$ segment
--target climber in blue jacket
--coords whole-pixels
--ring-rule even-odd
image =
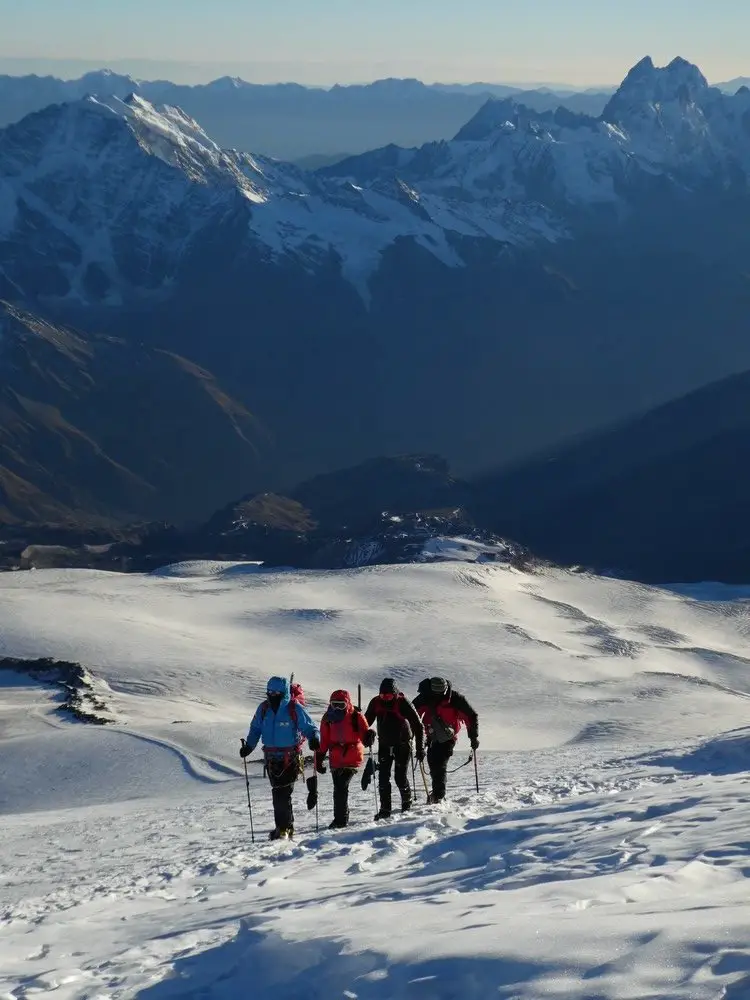
[[[246,740],[241,747],[240,756],[245,757],[252,753],[259,741],[262,741],[266,768],[271,785],[275,820],[275,828],[270,834],[271,839],[293,836],[294,822],[292,794],[295,783],[303,770],[302,746],[306,738],[312,752],[320,748],[320,733],[299,698],[292,698],[289,683],[285,677],[271,677],[267,684],[267,698],[258,707],[251,722]]]

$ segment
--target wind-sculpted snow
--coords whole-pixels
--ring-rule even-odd
[[[255,564],[187,563],[147,577],[82,571],[42,571],[0,575],[0,655],[54,655],[80,661],[105,685],[114,724],[99,728],[64,721],[49,690],[8,672],[1,694],[0,779],[3,843],[0,861],[0,996],[16,999],[53,994],[61,1000],[108,996],[162,1000],[185,996],[232,1000],[240,993],[262,997],[339,996],[377,1000],[507,997],[742,999],[750,989],[750,948],[747,942],[750,680],[746,667],[748,603],[708,588],[709,600],[618,581],[548,570],[531,573],[479,561],[471,548],[462,562],[327,572],[265,571]],[[428,808],[419,777],[415,811],[376,825],[374,790],[353,785],[351,828],[330,833],[331,778],[320,776],[320,833],[297,790],[295,842],[269,843],[270,794],[254,753],[249,768],[256,841],[253,845],[238,744],[269,674],[292,672],[302,682],[314,717],[337,686],[370,697],[388,673],[411,695],[423,675],[447,674],[480,710],[479,796],[464,736],[458,744],[445,805]]]

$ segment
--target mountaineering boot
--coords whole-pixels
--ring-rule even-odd
[[[348,827],[349,815],[348,808],[342,810],[340,808],[334,811],[334,818],[329,827],[329,829],[342,829]]]
[[[292,839],[294,831],[293,827],[283,828],[279,828],[277,827],[269,833],[269,840],[288,839]]]
[[[389,819],[391,816],[391,808],[381,808],[374,818],[376,821],[380,820]]]
[[[412,806],[412,798],[410,794],[408,796],[403,794],[401,801],[401,811],[402,813],[406,812],[410,810]]]

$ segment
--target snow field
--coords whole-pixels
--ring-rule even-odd
[[[55,711],[59,695],[12,674],[0,674],[0,943],[0,998],[172,998],[379,998],[730,998],[750,997],[749,863],[748,605],[744,594],[713,588],[687,594],[555,571],[536,575],[474,562],[379,568],[337,573],[268,572],[243,564],[188,563],[148,577],[61,570],[0,576],[0,654],[81,660],[94,676],[117,724],[101,728],[69,723]],[[373,791],[351,786],[352,827],[331,833],[331,775],[320,777],[319,834],[301,783],[295,793],[296,840],[269,844],[270,794],[257,762],[250,765],[256,844],[251,841],[244,776],[236,750],[269,674],[295,670],[316,719],[333,688],[361,683],[367,699],[389,673],[412,695],[421,676],[444,672],[480,710],[480,796],[473,792],[473,767],[450,776],[448,802],[375,825]],[[469,749],[463,737],[451,766],[465,762]]]

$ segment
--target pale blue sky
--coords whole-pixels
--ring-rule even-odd
[[[566,82],[578,86],[619,81],[632,64],[648,53],[660,64],[679,54],[697,63],[712,82],[750,74],[750,0],[485,0],[123,0],[0,0],[0,69],[10,72],[47,71],[75,74],[87,66],[112,65],[141,76],[161,76],[193,82],[227,73],[260,82],[292,79],[317,84],[371,80],[382,76],[417,76],[427,81]]]

